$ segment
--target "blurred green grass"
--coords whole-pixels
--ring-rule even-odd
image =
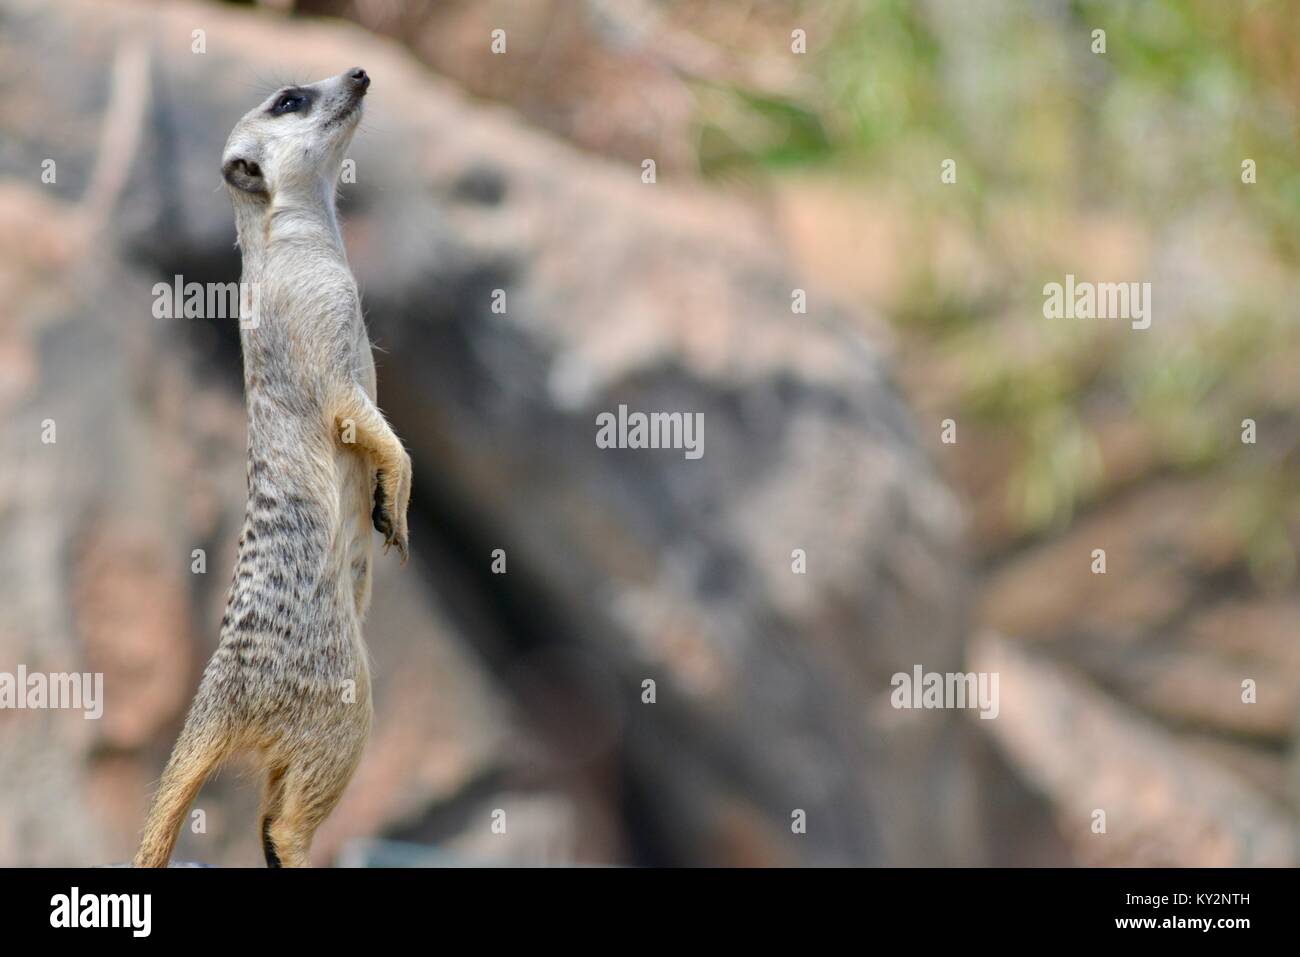
[[[1090,406],[1099,395],[1118,403],[1151,443],[1150,471],[1221,471],[1236,509],[1250,569],[1296,566],[1300,353],[1295,321],[1296,266],[1300,253],[1300,4],[1282,0],[1178,0],[966,3],[883,0],[833,6],[803,4],[789,22],[809,23],[808,84],[791,94],[712,86],[698,121],[698,157],[705,177],[814,175],[835,178],[845,190],[886,190],[903,196],[919,238],[896,297],[872,304],[890,317],[912,352],[943,351],[959,370],[955,399],[983,426],[1013,437],[1018,452],[1007,473],[1008,519],[1025,535],[1061,526],[1111,485]],[[1098,214],[1126,225],[1154,254],[1134,258],[1134,274],[1096,277],[1113,281],[1150,280],[1154,266],[1186,263],[1195,275],[1175,314],[1157,315],[1158,331],[1121,333],[1102,322],[1062,325],[1041,318],[1041,284],[1078,270],[1070,254],[1070,226]],[[942,231],[957,231],[976,248],[992,280],[978,281],[925,251],[939,248]],[[1266,423],[1254,448],[1240,443],[1240,421],[1247,416]],[[1198,227],[1212,249],[1180,256],[1178,243]],[[1002,228],[1010,209],[1041,216],[1028,231]],[[939,162],[956,159],[957,185],[939,186]],[[1242,183],[1242,161],[1256,162],[1257,183]],[[1093,29],[1105,29],[1105,53],[1093,53]],[[1065,237],[1041,234],[1045,223],[1060,223]],[[1252,242],[1247,250],[1232,245],[1244,233]],[[1214,233],[1221,218],[1238,230]]]

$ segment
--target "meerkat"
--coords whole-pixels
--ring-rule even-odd
[[[167,866],[183,817],[212,770],[234,754],[249,754],[266,777],[259,824],[267,866],[307,866],[313,834],[335,806],[359,762],[372,717],[368,662],[361,629],[371,590],[372,524],[407,562],[407,512],[412,480],[411,459],[376,404],[376,368],[337,219],[336,190],[345,153],[358,125],[370,79],[359,67],[311,85],[283,88],[238,121],[225,146],[221,167],[233,203],[243,266],[241,281],[256,289],[257,314],[241,322],[248,432],[246,515],[217,650],[208,664],[155,796],[134,865]]]

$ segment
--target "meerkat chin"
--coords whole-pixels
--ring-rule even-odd
[[[257,289],[255,316],[240,318],[248,426],[248,503],[218,648],[208,664],[148,816],[135,866],[167,866],[185,812],[212,771],[233,753],[249,753],[267,776],[258,825],[268,866],[307,866],[313,834],[337,803],[356,767],[370,729],[372,711],[367,656],[360,626],[370,599],[373,526],[406,562],[408,551],[407,511],[412,481],[411,459],[376,404],[376,376],[370,343],[337,220],[335,193],[344,156],[358,124],[371,78],[358,67],[314,84],[281,89],[238,121],[225,146],[221,169],[232,199],[243,266],[241,281]]]

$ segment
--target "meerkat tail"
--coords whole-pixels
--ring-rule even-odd
[[[224,748],[218,736],[201,727],[192,727],[188,720],[165,768],[146,821],[140,847],[133,861],[132,867],[166,867],[170,860],[184,816],[203,785],[224,755]]]

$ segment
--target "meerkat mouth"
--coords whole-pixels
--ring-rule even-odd
[[[327,130],[341,125],[349,120],[359,118],[362,111],[362,100],[365,92],[354,94],[336,110],[323,127]]]

